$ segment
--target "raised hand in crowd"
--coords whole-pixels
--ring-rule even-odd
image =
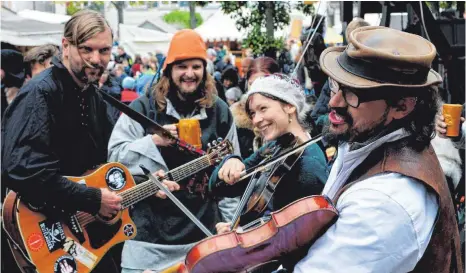
[[[436,117],[435,122],[435,129],[438,135],[443,138],[447,138],[446,134],[447,130],[447,124],[446,124],[444,116],[442,114],[438,114]],[[465,118],[463,117],[461,117],[461,121],[459,126],[461,127],[465,120]]]

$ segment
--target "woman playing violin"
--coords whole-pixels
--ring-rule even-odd
[[[230,197],[242,195],[247,185],[247,181],[239,181],[241,172],[253,166],[270,157],[271,153],[277,146],[277,138],[287,133],[291,133],[296,139],[300,143],[310,140],[309,126],[306,122],[306,116],[310,110],[310,106],[306,102],[303,90],[296,81],[287,76],[279,74],[273,74],[256,79],[247,94],[246,111],[253,124],[260,132],[266,144],[245,160],[233,155],[226,158],[215,170],[210,179],[209,185],[216,185],[222,180],[231,186],[223,186],[215,187],[214,193]],[[323,151],[315,144],[307,147],[293,166],[290,171],[285,174],[277,187],[269,205],[267,211],[277,210],[298,199],[306,196],[320,194],[328,177],[326,170],[326,161]],[[231,223],[221,223],[216,224],[218,234],[230,231]],[[297,258],[288,257],[282,261],[283,265],[292,269]]]

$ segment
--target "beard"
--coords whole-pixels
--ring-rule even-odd
[[[339,133],[332,131],[331,127],[332,125],[330,122],[324,125],[322,132],[326,142],[331,146],[336,146],[340,143],[348,142],[351,143],[356,142],[363,143],[369,140],[378,135],[388,127],[384,124],[386,123],[389,110],[388,106],[380,119],[369,124],[363,128],[354,128],[354,119],[345,108],[334,108],[330,110],[335,110],[338,115],[344,117],[346,124],[347,122],[348,128],[344,131]]]
[[[184,101],[188,103],[192,103],[196,101],[204,96],[204,92],[205,84],[196,77],[192,79],[182,79],[182,78],[179,80],[180,84],[175,83],[172,79],[170,79],[171,83],[172,90],[170,91],[175,91],[176,88],[176,92],[170,92],[172,93],[176,93],[178,98],[182,101]],[[188,91],[183,89],[182,84],[184,80],[193,80],[195,81],[197,85],[194,91]]]
[[[85,64],[82,66],[80,66],[70,60],[70,66],[71,70],[77,79],[81,82],[86,85],[93,84],[97,83],[105,70],[103,66],[95,64],[93,64],[93,68],[98,70],[97,71],[96,73],[88,73],[87,74],[86,69],[92,69],[91,67]]]

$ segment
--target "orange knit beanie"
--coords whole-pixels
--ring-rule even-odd
[[[174,62],[179,60],[194,59],[201,59],[205,61],[207,60],[207,56],[205,44],[201,37],[198,33],[193,30],[189,29],[184,29],[175,33],[170,43],[170,45],[166,59],[163,67],[164,71],[168,65]]]

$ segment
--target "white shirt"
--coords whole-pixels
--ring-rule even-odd
[[[339,213],[339,218],[310,248],[307,256],[296,265],[294,272],[307,273],[352,272],[356,273],[375,272],[380,273],[387,272],[409,272],[414,268],[424,253],[431,238],[438,209],[438,202],[434,193],[428,192],[423,184],[416,180],[397,173],[386,173],[371,177],[352,186],[340,196],[336,209]],[[348,170],[352,170],[362,162],[372,150],[384,143],[394,141],[406,136],[405,132],[399,130],[388,135],[363,148],[350,152],[348,145],[340,146],[338,156],[323,192],[333,198],[336,189],[342,188],[342,180],[346,181],[349,175]]]

